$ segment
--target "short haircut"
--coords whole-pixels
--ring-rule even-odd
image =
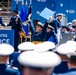
[[[73,54],[70,58],[70,60],[69,60],[71,64],[72,65],[76,66],[76,56],[74,55]]]

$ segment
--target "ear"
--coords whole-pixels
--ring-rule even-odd
[[[71,65],[69,61],[67,63],[69,69],[71,66]]]

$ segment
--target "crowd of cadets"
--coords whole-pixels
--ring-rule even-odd
[[[60,37],[65,33],[68,33],[75,34],[76,30],[76,20],[73,20],[72,24],[70,21],[67,25],[63,26],[61,25],[61,21],[60,20],[62,19],[63,15],[64,14],[60,13],[56,15],[56,20],[53,15],[49,17],[49,20],[46,20],[44,24],[43,25],[40,21],[40,19],[36,24],[35,26],[29,18],[27,21],[28,22],[30,26],[30,32],[31,30],[32,39],[31,37],[32,42],[37,42],[38,41],[39,42],[50,41],[54,43],[56,45],[58,45],[60,41]],[[10,20],[10,23],[6,26],[11,26],[11,27],[14,31],[14,45],[15,51],[18,51],[18,48],[17,47],[19,43],[19,35],[22,31],[22,26],[20,25],[22,25],[20,17],[18,14],[19,13],[15,10],[13,10],[12,17]],[[4,26],[5,26],[3,22],[1,21],[3,20],[0,20],[0,24]],[[71,38],[75,39],[73,40],[76,40],[75,36]]]
[[[14,52],[14,48],[11,45],[7,44],[3,43],[5,44],[0,44],[0,75],[76,75],[76,42],[74,41],[68,41],[65,43],[58,46],[56,50],[56,48],[55,44],[53,42],[49,42],[48,41],[38,44],[35,45],[34,43],[30,42],[24,42],[18,45],[19,52]],[[61,56],[65,56],[66,57],[61,57]]]
[[[32,22],[33,21],[28,20],[28,22],[30,26],[30,30],[32,34],[32,42],[26,42],[26,41],[18,45],[19,35],[22,30],[21,29],[21,20],[19,16],[17,11],[15,10],[13,10],[13,15],[11,19],[10,18],[10,22],[7,26],[8,26],[12,25],[11,26],[15,33],[14,35],[15,41],[14,40],[15,45],[14,43],[14,48],[11,45],[7,44],[0,44],[0,75],[76,75],[76,52],[75,54],[76,50],[76,42],[74,41],[69,41],[65,43],[60,45],[57,48],[56,45],[60,42],[60,38],[61,34],[68,33],[75,34],[76,30],[76,20],[72,20],[74,21],[71,23],[69,23],[65,26],[61,26],[61,22],[60,21],[62,18],[62,14],[56,14],[57,18],[55,20],[54,16],[50,16],[49,20],[45,21],[45,24],[42,24],[39,20],[35,26],[34,28],[34,26]],[[66,62],[67,65],[64,65],[63,68],[61,64],[65,61],[63,60],[62,56],[61,58],[61,55],[66,56],[67,59]],[[35,41],[35,42],[37,41],[42,42],[42,43],[34,45],[36,44],[32,43]],[[1,23],[4,27],[5,26],[2,22],[2,18],[0,25]],[[73,37],[71,37],[75,40],[76,40],[75,36]],[[66,67],[64,72],[63,73],[64,66]],[[14,50],[15,48],[15,51],[20,51],[18,52],[14,52]],[[56,68],[56,72],[55,70]]]

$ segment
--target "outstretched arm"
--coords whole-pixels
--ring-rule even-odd
[[[33,21],[29,21],[30,29],[33,35],[34,32],[35,34],[35,28],[32,22]]]
[[[0,23],[2,26],[6,26],[5,25],[3,22],[1,16],[0,19]]]

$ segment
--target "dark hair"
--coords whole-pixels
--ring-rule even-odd
[[[74,55],[73,54],[70,58],[70,60],[69,60],[71,64],[72,65],[76,66],[76,56]]]

